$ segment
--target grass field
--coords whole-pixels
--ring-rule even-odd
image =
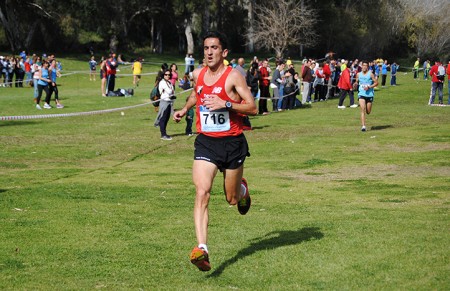
[[[152,125],[156,114],[151,105],[104,114],[58,118],[0,121],[0,290],[78,290],[83,289],[130,290],[316,290],[450,290],[449,217],[450,191],[450,107],[427,107],[430,81],[413,81],[411,73],[398,77],[399,86],[377,90],[372,114],[368,118],[368,132],[360,132],[359,109],[337,110],[337,99],[316,103],[312,107],[250,118],[255,130],[246,133],[252,156],[246,160],[245,175],[249,182],[253,204],[249,214],[242,216],[225,202],[220,173],[216,180],[210,205],[209,249],[213,269],[207,273],[199,272],[189,261],[188,256],[195,243],[192,213],[194,193],[191,177],[194,137],[184,136],[185,123],[169,123],[167,132],[175,138],[171,141],[160,141],[159,130]],[[146,103],[155,75],[145,76],[132,98],[101,98],[99,81],[91,82],[86,72],[60,78],[60,98],[66,108],[37,111],[33,105],[33,90],[29,88],[0,88],[0,116],[70,113],[126,107]],[[66,58],[62,60],[65,72],[87,70],[87,59]],[[132,88],[132,76],[118,78],[116,87]],[[156,65],[144,65],[144,72],[155,72],[161,60],[151,59]],[[175,105],[180,109],[186,96],[179,96]],[[168,58],[163,61],[182,63],[181,58]],[[129,67],[122,67],[120,74],[130,73]]]

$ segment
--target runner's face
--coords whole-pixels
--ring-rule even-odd
[[[223,50],[219,40],[218,38],[207,38],[204,42],[204,56],[206,63],[208,67],[216,67],[221,64],[223,64],[223,59],[227,57],[228,51],[227,49]]]
[[[367,72],[368,70],[368,64],[366,63],[362,63],[362,70],[363,72]]]

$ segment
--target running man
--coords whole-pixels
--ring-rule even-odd
[[[203,39],[204,45],[204,58],[207,66],[194,70],[193,75],[195,86],[184,107],[180,110],[174,113],[174,120],[178,123],[195,104],[196,108],[196,125],[198,134],[194,146],[193,181],[196,188],[196,194],[194,208],[194,220],[196,236],[198,245],[192,251],[190,255],[190,261],[202,271],[207,271],[211,270],[207,245],[208,217],[208,207],[213,181],[219,169],[223,173],[224,183],[224,190],[227,202],[231,205],[237,205],[239,213],[243,215],[248,212],[251,202],[247,182],[243,177],[243,165],[246,157],[250,155],[247,142],[243,132],[242,115],[257,115],[257,109],[252,95],[243,76],[237,70],[225,66],[223,61],[228,55],[226,38],[219,32],[208,32]]]
[[[361,110],[361,120],[362,126],[361,131],[366,132],[366,115],[370,114],[372,109],[372,105],[374,97],[374,87],[378,86],[378,82],[373,73],[369,69],[368,62],[363,60],[362,65],[362,71],[356,74],[356,80],[353,87],[355,87],[359,84],[358,97]]]

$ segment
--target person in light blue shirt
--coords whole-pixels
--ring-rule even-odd
[[[54,58],[50,64],[49,71],[49,73],[51,82],[49,82],[49,90],[50,100],[53,93],[55,93],[55,98],[56,108],[60,109],[64,107],[59,100],[59,93],[57,85],[57,73],[58,71],[57,66],[57,62]]]
[[[356,87],[359,83],[358,98],[361,111],[361,125],[362,123],[361,131],[366,132],[366,115],[370,114],[372,109],[372,105],[374,97],[374,88],[379,85],[377,79],[375,76],[369,69],[369,65],[367,61],[362,61],[362,71],[356,75],[356,81],[354,85]]]
[[[385,87],[388,71],[388,69],[390,66],[387,62],[387,60],[384,60],[384,61],[381,68],[382,82],[382,87]]]
[[[391,86],[396,86],[396,75],[399,67],[400,66],[395,63],[397,62],[393,62],[393,64],[391,66],[391,83],[390,81]]]
[[[42,96],[42,92],[45,91],[46,95],[45,101],[44,108],[49,109],[53,108],[49,105],[50,99],[49,88],[49,84],[51,81],[48,68],[49,68],[49,63],[45,61],[44,61],[41,68],[38,73],[38,79],[37,83],[38,91],[38,95],[36,99],[35,98],[36,108],[38,109],[42,109],[39,103]]]

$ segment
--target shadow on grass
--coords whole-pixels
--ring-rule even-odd
[[[381,130],[390,128],[394,127],[391,125],[383,125],[379,126],[373,126],[372,125],[371,130]]]
[[[15,121],[9,120],[10,121],[6,120],[8,121],[0,121],[0,127],[7,126],[25,125],[33,124],[36,122],[31,121],[27,121],[19,120]]]
[[[225,269],[238,261],[259,251],[265,250],[269,250],[285,246],[294,245],[309,241],[314,239],[317,240],[322,239],[324,235],[318,227],[307,227],[294,231],[274,231],[269,233],[262,237],[254,239],[252,243],[247,247],[241,250],[233,257],[224,262],[210,274],[206,277],[217,277],[221,275]]]
[[[0,189],[0,193],[6,192],[8,190],[4,189]]]

